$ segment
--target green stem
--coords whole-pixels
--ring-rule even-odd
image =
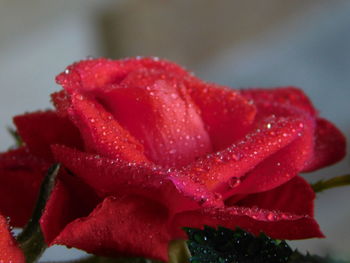
[[[317,182],[313,184],[311,184],[312,189],[313,187],[314,192],[318,193],[323,191],[329,189],[342,186],[350,185],[350,174],[346,175],[339,176],[326,180],[322,180]]]
[[[42,254],[46,248],[43,236],[41,230],[39,221],[41,217],[45,207],[46,203],[49,198],[52,191],[55,185],[56,178],[60,168],[60,164],[53,164],[48,171],[46,176],[41,186],[38,199],[31,218],[28,223],[24,228],[22,232],[17,236],[17,240],[20,246],[23,251],[26,258],[26,263],[31,263],[35,262]]]

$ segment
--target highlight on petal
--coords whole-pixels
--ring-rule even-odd
[[[35,204],[40,186],[43,178],[49,166],[49,164],[32,155],[26,147],[21,148],[0,154],[0,213],[11,218],[11,225],[18,227],[23,227],[28,222]]]
[[[166,208],[160,204],[142,197],[134,196],[126,196],[122,197],[111,197],[107,198],[87,217],[78,219],[68,224],[65,228],[51,244],[60,244],[81,249],[93,254],[108,256],[137,256],[158,259],[165,261],[168,259],[168,244],[170,240],[167,227],[168,219],[168,212]]]
[[[26,144],[30,151],[32,153],[45,159],[50,160],[52,159],[50,145],[55,144],[61,144],[80,149],[82,148],[82,141],[79,134],[79,130],[73,125],[69,119],[60,117],[53,111],[41,111],[17,116],[13,119],[20,136]]]
[[[149,162],[143,153],[143,146],[126,130],[115,120],[111,114],[104,110],[102,106],[97,103],[96,101],[78,93],[76,93],[71,95],[71,106],[69,110],[69,114],[72,119],[80,130],[86,146],[88,150],[92,151],[111,158],[120,158],[127,161],[144,162]]]
[[[321,118],[316,119],[315,140],[315,147],[313,159],[311,160],[309,165],[303,171],[309,172],[326,166],[331,165],[343,159],[346,153],[346,139],[344,135],[330,122]]]
[[[119,84],[108,88],[104,93],[99,95],[98,99],[101,103],[118,121],[126,129],[145,146],[145,153],[148,158],[157,164],[170,167],[180,167],[191,162],[196,158],[212,151],[210,140],[200,116],[196,108],[188,94],[182,81],[163,71],[154,71],[140,69],[131,73]]]
[[[196,81],[191,81],[189,91],[191,97],[200,110],[202,119],[206,126],[215,151],[221,150],[233,143],[245,135],[252,127],[256,113],[256,109],[254,105],[237,91],[218,85],[205,83],[198,80]]]
[[[21,251],[12,235],[7,221],[4,217],[0,215],[0,262],[5,263],[25,263],[25,258],[22,251]]]

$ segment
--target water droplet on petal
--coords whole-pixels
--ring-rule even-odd
[[[231,177],[228,183],[228,184],[230,188],[234,188],[238,186],[241,182],[239,178],[235,177]]]
[[[272,213],[268,213],[267,218],[269,221],[274,221],[276,218],[274,214]]]

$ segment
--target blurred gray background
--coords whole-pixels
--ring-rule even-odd
[[[167,58],[182,64],[202,78],[234,87],[295,85],[301,87],[310,97],[322,115],[336,123],[349,138],[350,134],[350,1],[344,0],[242,0],[238,1],[226,0],[179,0],[173,1],[151,0],[147,1],[69,0],[54,1],[44,0],[0,0],[0,128],[0,150],[4,151],[13,143],[5,128],[12,125],[12,116],[28,111],[50,108],[49,94],[59,89],[53,78],[69,64],[89,56],[105,56],[115,58],[139,55],[152,55]],[[316,216],[327,238],[323,239],[292,242],[300,250],[323,254],[333,253],[340,258],[350,258],[350,187],[330,190],[319,195],[316,202]],[[350,172],[348,156],[342,163],[306,176],[310,181]],[[42,260],[75,258],[81,256],[81,252],[58,247],[48,249]]]

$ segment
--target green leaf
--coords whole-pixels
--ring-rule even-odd
[[[193,263],[275,263],[342,263],[338,261],[333,261],[329,258],[323,258],[318,256],[314,256],[309,254],[303,255],[297,251],[293,251],[287,243],[283,240],[274,240],[264,234],[260,234],[259,236],[255,236],[239,228],[233,230],[222,227],[218,227],[217,229],[205,226],[203,230],[192,228],[184,228],[189,238],[187,242],[191,255],[190,262]],[[350,262],[341,262],[348,263]]]
[[[188,246],[192,256],[190,260],[191,263],[259,263],[263,262],[278,263],[285,263],[293,252],[291,248],[287,245],[285,241],[276,241],[263,234],[256,237],[249,233],[239,228],[233,230],[221,227],[217,229],[205,226],[203,230],[191,228],[184,228],[189,238]]]
[[[35,262],[39,258],[46,248],[46,246],[41,230],[40,226],[39,221],[41,217],[47,201],[54,187],[56,178],[59,171],[60,165],[55,163],[48,171],[46,176],[41,186],[38,199],[31,218],[28,223],[24,228],[22,232],[16,238],[20,246],[23,251],[26,258],[26,262],[29,263]]]
[[[316,193],[321,192],[328,189],[337,187],[350,185],[350,174],[347,175],[339,176],[326,180],[322,180],[315,183],[311,185],[313,189]]]

